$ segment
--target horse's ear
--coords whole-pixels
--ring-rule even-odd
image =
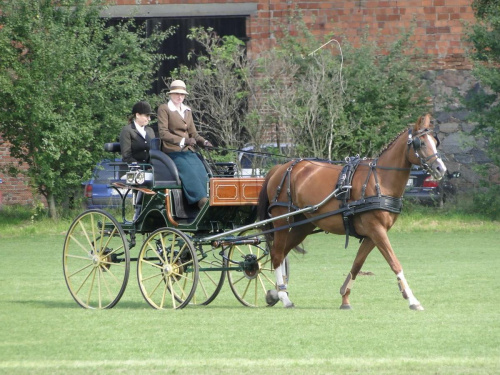
[[[431,116],[430,114],[426,114],[423,119],[422,127],[425,128],[429,128],[431,124]]]
[[[417,131],[422,129],[429,128],[431,123],[431,118],[430,114],[427,114],[423,116],[420,116],[415,125],[414,130]]]

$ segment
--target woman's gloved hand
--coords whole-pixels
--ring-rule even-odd
[[[193,138],[187,138],[185,142],[185,145],[188,146],[194,146],[196,144],[196,140]]]

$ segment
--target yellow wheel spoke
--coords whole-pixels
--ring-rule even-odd
[[[105,274],[110,270],[108,270],[104,268],[100,267],[100,273],[105,287],[108,293],[108,296],[111,300],[113,297],[113,296],[109,285],[106,279]]]
[[[87,257],[75,255],[69,254],[65,254],[66,258],[70,258],[79,259],[87,261],[90,261],[91,263],[92,259],[88,256]]]
[[[94,268],[92,268],[89,272],[87,276],[85,278],[81,283],[80,287],[76,290],[75,294],[77,295],[81,289],[87,281],[92,274],[94,270]]]
[[[86,305],[90,305],[90,300],[91,296],[94,286],[96,272],[96,268],[94,268],[92,272],[92,278],[88,294],[86,303],[88,304]]]
[[[266,273],[262,272],[260,272],[259,277],[260,278],[264,278],[272,284],[274,285],[275,284],[275,280],[271,279]],[[263,281],[262,282],[263,284]]]
[[[102,255],[104,250],[106,249],[111,239],[113,238],[117,231],[117,229],[118,228],[114,227],[112,233],[108,236],[105,244],[104,245],[103,247],[101,244],[99,255]],[[105,229],[103,226],[102,230],[101,243],[104,236],[104,233]],[[113,252],[117,251],[117,249],[116,248]]]
[[[150,262],[152,261],[142,260],[142,262],[151,266],[155,268],[157,268],[161,270],[163,268],[162,266],[155,263]]]
[[[88,242],[89,247],[93,250],[94,248],[93,243],[95,244],[89,237],[89,236],[83,222],[81,221],[78,222],[78,223],[84,236],[85,236]],[[83,249],[87,252],[86,248],[82,245],[81,245]],[[73,236],[74,231],[73,229],[72,236]],[[75,241],[77,240],[75,239],[74,239]]]
[[[94,264],[90,263],[85,266],[79,269],[72,273],[73,274],[68,275],[68,278],[70,278],[84,270],[88,268],[94,266],[92,265]]]
[[[89,245],[91,248],[90,252],[84,245],[83,245],[74,237],[73,232],[70,236],[70,239],[76,243],[84,252],[86,254],[89,256],[91,256],[91,253],[94,249],[89,241]],[[87,238],[88,240],[88,237]]]

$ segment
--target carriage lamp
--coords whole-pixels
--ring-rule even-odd
[[[135,165],[131,165],[129,170],[126,174],[126,180],[127,184],[136,184],[140,185],[144,184],[146,178],[145,177],[145,171],[141,170],[139,166]]]
[[[135,182],[140,185],[144,184],[145,180],[145,175],[144,171],[138,171],[135,176]]]
[[[145,175],[144,171],[140,171],[137,170],[133,171],[127,172],[126,176],[126,180],[127,184],[136,184],[140,185],[144,184],[145,180]]]

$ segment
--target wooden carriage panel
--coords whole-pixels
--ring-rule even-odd
[[[264,181],[264,177],[252,177],[248,178],[210,178],[210,206],[227,206],[250,205],[257,205],[258,201],[258,197]]]

